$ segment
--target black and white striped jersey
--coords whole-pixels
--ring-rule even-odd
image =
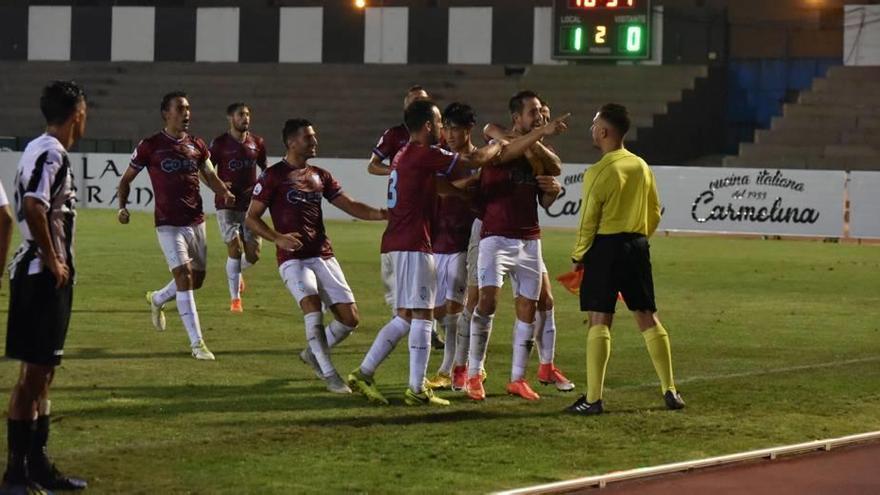
[[[15,274],[17,263],[29,263],[28,274],[39,273],[44,269],[40,254],[25,218],[23,205],[25,197],[32,197],[43,203],[47,209],[49,232],[56,254],[64,259],[70,270],[72,278],[74,273],[73,252],[75,225],[75,213],[76,191],[68,155],[62,144],[55,137],[44,134],[28,143],[18,163],[15,184],[15,200],[16,216],[22,236],[23,242],[13,258],[10,269],[11,274]]]

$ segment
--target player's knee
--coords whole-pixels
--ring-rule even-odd
[[[344,325],[353,329],[358,327],[360,322],[359,316],[357,314],[345,315],[338,320]]]
[[[494,298],[481,295],[477,308],[480,314],[485,316],[494,315],[496,311],[497,304]]]
[[[541,297],[538,302],[537,306],[539,311],[551,311],[554,307],[554,300],[551,294],[546,294]]]
[[[194,271],[191,276],[192,280],[192,286],[194,290],[200,289],[203,286],[206,274],[206,272],[202,271]]]
[[[245,258],[249,264],[255,264],[259,261],[260,257],[260,254],[259,249],[257,249],[253,251],[246,251],[245,254]]]

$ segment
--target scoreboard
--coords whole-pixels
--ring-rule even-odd
[[[553,59],[606,59],[611,60],[634,59],[646,59],[650,57],[650,28],[652,16],[650,0],[554,0],[553,15]]]

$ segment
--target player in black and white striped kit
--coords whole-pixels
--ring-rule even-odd
[[[43,489],[78,490],[86,487],[86,481],[62,475],[47,456],[50,411],[49,390],[56,367],[61,361],[70,317],[75,269],[73,254],[76,192],[67,151],[84,134],[87,109],[85,94],[73,81],[54,81],[43,89],[40,107],[47,123],[46,132],[28,144],[18,164],[15,185],[16,215],[23,240],[10,265],[10,301],[6,342],[6,356],[21,361],[20,375],[12,390],[8,411],[8,462],[2,490],[12,493],[42,493]]]

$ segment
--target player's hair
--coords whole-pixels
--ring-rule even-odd
[[[423,127],[426,122],[430,122],[433,117],[432,109],[437,106],[432,100],[416,100],[407,107],[404,112],[404,122],[410,133],[416,132]]]
[[[424,87],[420,85],[416,84],[414,85],[413,85],[407,90],[407,94],[415,92],[424,91],[425,91]]]
[[[246,108],[250,111],[250,107],[246,103],[242,102],[234,102],[227,107],[226,112],[227,116],[232,116],[241,109]]]
[[[599,108],[599,117],[607,122],[619,132],[620,136],[624,136],[630,130],[631,122],[628,110],[625,106],[614,103],[608,103]]]
[[[300,129],[311,126],[313,125],[309,120],[301,118],[295,118],[293,119],[288,119],[285,123],[282,132],[282,144],[287,148],[289,138],[297,134]]]
[[[178,90],[167,93],[163,96],[159,110],[163,112],[169,110],[170,105],[172,100],[179,98],[189,98],[186,92]]]
[[[446,107],[443,112],[442,117],[443,123],[452,126],[466,127],[474,125],[476,122],[476,118],[475,113],[472,107],[466,104],[458,102],[453,102]]]
[[[86,95],[82,88],[73,81],[63,81],[57,80],[51,82],[43,88],[40,100],[40,109],[48,125],[60,125],[67,121],[74,113],[79,102],[86,99]]]
[[[536,92],[529,90],[524,90],[517,93],[510,98],[508,107],[511,114],[521,114],[524,107],[524,100],[532,98],[537,98],[543,105],[543,101],[541,98]]]

